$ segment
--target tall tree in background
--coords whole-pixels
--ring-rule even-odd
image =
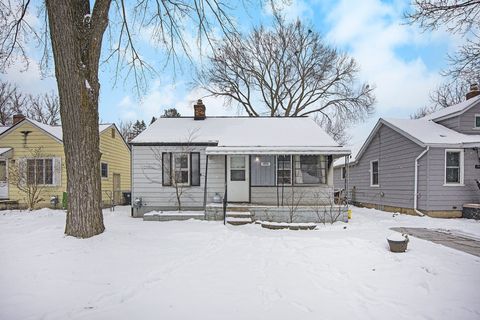
[[[465,41],[454,54],[448,56],[449,67],[441,72],[446,79],[445,83],[441,85],[432,92],[431,99],[433,105],[419,109],[412,117],[419,117],[437,110],[460,102],[465,100],[465,95],[469,89],[471,83],[480,83],[480,0],[414,0],[412,4],[412,10],[404,14],[409,23],[418,25],[424,30],[431,30],[444,29],[453,34],[461,34]]]
[[[174,118],[179,117],[182,115],[175,109],[177,108],[169,108],[164,110],[164,114],[160,117],[165,118]]]
[[[186,26],[194,26],[200,39],[205,38],[210,39],[214,27],[227,33],[233,26],[225,10],[229,8],[220,0],[188,0],[168,1],[138,0],[130,2],[128,7],[125,0],[45,0],[44,5],[45,19],[38,19],[46,22],[44,34],[34,29],[27,18],[32,5],[30,0],[13,0],[0,3],[0,68],[4,72],[14,58],[23,57],[24,62],[28,63],[26,43],[32,36],[44,46],[47,58],[51,44],[59,96],[67,176],[67,191],[69,195],[65,234],[85,238],[104,232],[104,227],[101,202],[98,99],[100,87],[98,74],[105,30],[110,25],[112,43],[109,52],[105,54],[107,60],[113,60],[116,70],[132,76],[136,87],[140,90],[147,82],[145,71],[153,69],[138,53],[135,41],[141,41],[134,34],[144,27],[149,29],[154,40],[165,48],[168,58],[178,62],[177,49],[187,51],[188,45],[184,31]]]
[[[146,129],[147,126],[146,125],[144,121],[144,120],[139,121],[138,119],[133,125],[132,130],[132,139],[137,136]]]
[[[336,137],[341,139],[346,125],[363,119],[373,111],[374,100],[373,88],[367,84],[357,84],[358,67],[354,59],[326,44],[319,34],[299,21],[287,23],[277,14],[273,28],[257,27],[248,35],[235,34],[226,38],[218,45],[210,59],[210,66],[200,73],[198,79],[199,84],[214,96],[226,98],[227,103],[240,105],[249,116],[273,116],[292,117],[310,115],[316,115],[325,129],[337,129]],[[338,124],[342,124],[340,133]]]

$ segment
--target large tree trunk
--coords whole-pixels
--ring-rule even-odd
[[[100,161],[98,119],[98,99],[100,86],[98,79],[98,68],[103,35],[108,22],[108,12],[111,0],[97,0],[91,16],[89,0],[47,0],[46,2],[55,66],[55,73],[58,87],[66,164],[67,178],[68,206],[65,233],[72,236],[86,238],[102,233],[104,229],[101,201]]]

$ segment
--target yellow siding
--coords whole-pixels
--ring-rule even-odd
[[[64,154],[63,143],[57,140],[44,131],[33,125],[25,121],[8,133],[0,138],[0,147],[8,147],[13,148],[13,157],[7,162],[10,166],[10,160],[14,160],[18,163],[17,159],[31,157],[31,150],[42,146],[42,155],[61,158],[62,172],[61,184],[58,186],[44,186],[41,196],[44,200],[38,205],[40,207],[49,205],[49,200],[52,195],[57,195],[61,201],[62,195],[66,188],[66,181],[65,158]],[[100,150],[102,153],[101,161],[109,163],[109,176],[106,180],[102,178],[102,198],[105,204],[110,203],[110,201],[104,190],[113,190],[113,185],[112,181],[113,173],[119,173],[121,176],[121,187],[122,191],[130,191],[130,151],[123,141],[117,129],[114,139],[111,136],[111,129],[115,127],[113,125],[100,134]],[[8,194],[10,200],[17,200],[21,204],[25,204],[25,196],[13,185],[9,183],[9,190]],[[22,131],[31,131],[28,135],[25,143]]]
[[[131,191],[131,173],[130,150],[126,145],[121,136],[118,130],[117,131],[113,125],[111,127],[103,131],[100,136],[100,151],[102,152],[101,161],[108,164],[108,178],[102,178],[102,198],[105,203],[109,203],[110,199],[107,195],[113,191],[113,174],[120,174],[121,191]],[[115,137],[112,139],[112,130],[115,130]]]
[[[0,139],[0,147],[9,147],[13,148],[13,156],[10,160],[15,160],[18,164],[18,159],[32,157],[32,150],[42,146],[41,154],[47,157],[57,157],[61,158],[62,170],[62,175],[61,184],[58,186],[45,186],[42,191],[41,196],[44,200],[39,206],[44,206],[48,204],[51,196],[56,195],[61,199],[63,191],[66,189],[66,173],[64,167],[64,155],[63,144],[42,130],[26,121],[25,121],[1,138]],[[26,203],[24,194],[19,191],[14,185],[9,184],[9,189],[8,191],[9,199],[18,201],[22,204]],[[23,131],[30,131],[25,142]],[[11,165],[9,160],[7,165]]]

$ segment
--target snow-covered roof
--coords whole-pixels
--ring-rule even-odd
[[[436,123],[432,121],[422,118],[413,120],[409,119],[383,119],[386,124],[389,124],[400,130],[410,137],[424,145],[457,145],[459,146],[465,144],[480,143],[480,135],[469,135],[458,132]]]
[[[0,126],[0,133],[1,135],[4,131],[8,130],[9,126]]]
[[[0,156],[2,156],[6,154],[13,149],[8,147],[6,148],[0,148]]]
[[[424,147],[426,146],[449,147],[455,148],[480,147],[480,135],[468,135],[455,131],[426,118],[414,119],[386,119],[380,118],[376,125],[362,146],[354,160],[349,162],[357,161],[360,158],[379,129],[383,125],[387,126],[416,143]]]
[[[248,148],[254,147],[260,150],[270,147],[281,148],[288,150],[294,149],[323,148],[348,151],[333,140],[313,119],[306,117],[285,118],[277,117],[208,117],[204,120],[195,120],[191,118],[185,117],[181,118],[160,118],[151,125],[144,131],[131,141],[132,144],[165,143],[171,144],[180,143],[207,143],[215,146],[217,151],[221,148],[232,147]]]
[[[427,120],[440,120],[445,119],[456,116],[465,112],[478,103],[480,103],[480,95],[469,99],[462,102],[458,104],[447,107],[432,113],[422,118],[422,119]]]
[[[25,121],[26,121],[39,128],[49,134],[56,139],[60,141],[63,139],[62,126],[54,126],[42,123],[32,119],[26,118],[25,119],[18,123],[17,125],[24,122]],[[101,133],[112,125],[113,124],[100,124],[99,127],[99,132]],[[2,131],[0,128],[0,136],[4,133],[9,129],[15,127],[16,125],[15,126],[9,127],[0,127],[1,129],[5,128],[6,129]]]
[[[349,164],[354,164],[356,161],[358,153],[361,147],[361,146],[356,145],[351,147],[350,146],[351,153],[349,157]],[[346,160],[345,157],[341,157],[337,159],[336,159],[333,164],[334,167],[340,167],[345,165],[346,164]]]

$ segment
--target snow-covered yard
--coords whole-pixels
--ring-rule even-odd
[[[81,240],[63,236],[65,214],[61,211],[43,210],[32,212],[0,212],[0,319],[322,319],[479,319],[480,258],[423,240],[411,238],[408,252],[401,254],[390,253],[385,238],[392,233],[388,228],[394,226],[447,228],[480,237],[480,222],[468,220],[446,220],[397,215],[366,209],[354,208],[351,222],[325,226],[313,231],[266,230],[258,225],[226,226],[219,222],[194,221],[168,222],[147,222],[129,217],[129,209],[125,207],[113,212],[105,211],[106,233],[91,239]]]

